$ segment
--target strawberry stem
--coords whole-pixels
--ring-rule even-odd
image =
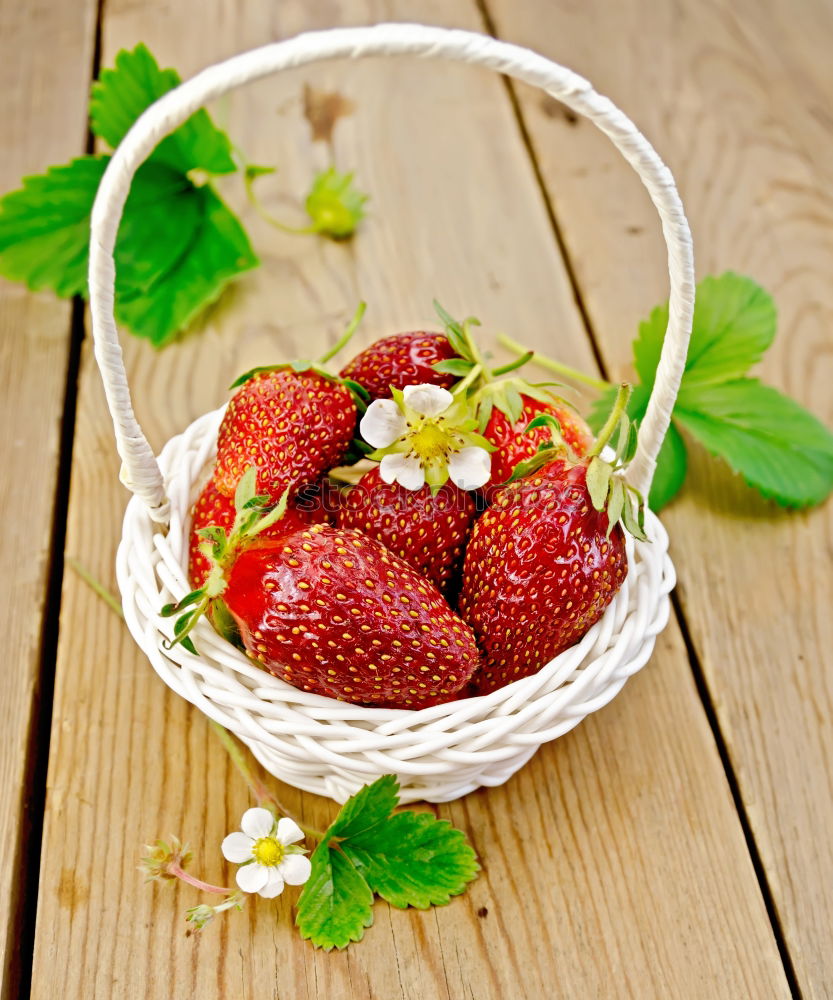
[[[476,364],[465,377],[453,387],[453,395],[460,395],[465,393],[468,388],[480,378],[483,373],[483,366],[480,364]]]
[[[259,806],[263,807],[292,819],[303,832],[305,836],[319,841],[323,839],[324,834],[315,828],[304,825],[295,817],[289,811],[263,783],[252,769],[239,744],[226,729],[210,718],[209,723],[235,766],[249,787]]]
[[[124,620],[124,613],[120,602],[117,597],[98,580],[74,557],[68,556],[64,561],[96,595],[108,605],[114,613]]]
[[[590,376],[578,370],[547,357],[537,352],[532,351],[512,338],[504,334],[498,334],[497,339],[498,343],[509,351],[519,355],[529,355],[528,359],[548,370],[599,391],[609,389],[612,384],[605,380]]]
[[[309,235],[314,234],[319,230],[316,225],[297,227],[286,224],[272,215],[265,209],[254,191],[254,176],[248,172],[244,172],[244,186],[248,200],[260,217],[266,222],[284,233],[295,235]]]
[[[497,368],[491,370],[490,375],[493,377],[501,376],[509,373],[522,367],[535,357],[534,352],[528,351],[513,361]]]
[[[353,316],[344,332],[334,345],[318,359],[318,364],[324,364],[330,360],[344,348],[350,340],[363,319],[366,309],[366,303],[361,300]]]
[[[618,426],[622,415],[626,410],[632,389],[628,383],[622,383],[618,389],[616,399],[612,410],[595,441],[594,445],[587,453],[587,458],[589,459],[599,455],[607,444]]]
[[[226,887],[215,886],[200,879],[190,874],[174,861],[170,861],[166,866],[165,870],[167,874],[180,880],[203,892],[228,896],[236,893],[236,890]]]

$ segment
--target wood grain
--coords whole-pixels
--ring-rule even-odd
[[[372,998],[550,996],[721,997],[789,995],[782,968],[715,747],[691,678],[679,632],[669,628],[652,663],[612,705],[564,739],[545,748],[504,788],[474,794],[439,811],[469,832],[485,869],[468,894],[435,912],[398,912],[380,904],[365,941],[343,953],[326,955],[302,942],[291,924],[291,897],[249,906],[196,937],[185,937],[182,917],[194,894],[167,886],[145,886],[135,869],[142,842],[173,832],[192,842],[206,878],[227,879],[217,848],[224,834],[236,827],[248,798],[201,715],[162,686],[119,622],[81,583],[65,579],[32,997],[183,998],[339,997]],[[269,206],[289,217],[314,168],[326,162],[327,144],[313,144],[302,112],[304,83],[344,95],[356,109],[337,124],[332,142],[339,165],[353,168],[372,195],[373,214],[355,243],[341,246],[283,236],[245,216],[264,263],[208,319],[200,333],[159,354],[133,340],[124,346],[138,413],[156,445],[223,398],[231,374],[275,358],[311,353],[333,338],[361,295],[371,304],[363,339],[431,320],[429,301],[434,294],[452,311],[478,310],[487,322],[539,345],[557,327],[562,355],[576,365],[592,366],[592,356],[531,169],[500,80],[477,71],[397,61],[323,66],[240,90],[215,110],[254,162],[280,161],[280,173],[262,184]],[[212,0],[202,5],[111,0],[104,20],[104,55],[140,39],[186,74],[224,55],[311,27],[394,18],[479,26],[473,3],[418,2],[239,5]],[[67,548],[108,583],[124,504],[97,373],[84,357]],[[322,825],[335,811],[330,802],[282,788],[286,801],[309,821]],[[233,179],[224,190],[235,205],[242,199]]]
[[[772,291],[779,309],[779,337],[760,370],[763,378],[801,401],[829,424],[833,423],[833,292],[829,278],[833,261],[833,229],[831,120],[824,97],[833,87],[833,67],[825,54],[833,41],[833,8],[821,1],[794,5],[785,0],[691,5],[649,4],[631,0],[619,4],[489,0],[501,37],[534,46],[587,76],[634,117],[675,172],[691,220],[699,275],[731,269],[750,274]],[[833,820],[833,736],[829,722],[833,712],[833,572],[833,504],[805,514],[788,514],[765,502],[694,447],[686,494],[665,514],[680,579],[680,594],[804,997],[833,996],[833,844],[829,835]],[[655,216],[637,182],[590,126],[577,122],[532,91],[520,90],[521,106],[603,355],[616,377],[626,372],[637,321],[668,294],[661,270],[662,249]]]
[[[0,558],[0,634],[4,636],[5,653],[0,685],[0,881],[0,996],[15,997],[23,857],[29,856],[30,743],[38,703],[43,617],[45,606],[70,333],[70,305],[4,282],[0,287],[0,420],[4,442],[3,474],[0,478],[0,503],[5,529]],[[86,136],[85,109],[92,54],[95,4],[84,1],[71,8],[56,2],[33,5],[0,0],[0,93],[0,133],[3,137],[3,154],[0,160],[0,193],[17,187],[20,177],[83,152]]]

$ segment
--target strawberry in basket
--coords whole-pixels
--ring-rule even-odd
[[[482,695],[537,671],[559,653],[579,640],[602,614],[625,579],[627,568],[623,527],[643,539],[643,501],[627,485],[619,473],[635,451],[636,433],[624,414],[630,389],[623,385],[611,416],[593,446],[581,460],[571,457],[560,436],[560,428],[550,415],[539,416],[533,424],[542,427],[549,423],[555,443],[516,468],[515,478],[494,496],[492,506],[474,526],[464,561],[460,613],[474,630],[485,658],[474,680],[474,691]],[[612,464],[601,460],[600,453],[618,427],[619,435],[616,457]]]
[[[446,371],[443,363],[456,357],[454,349],[445,334],[433,332],[415,331],[396,334],[376,341],[358,355],[340,371],[341,377],[360,384],[367,392],[371,400],[390,397],[392,389],[403,389],[408,385],[433,384],[449,389],[458,378],[452,372]]]
[[[557,421],[563,441],[577,458],[583,456],[592,442],[592,433],[583,419],[567,403],[530,396],[524,384],[514,388],[517,395],[503,392],[498,399],[490,398],[487,392],[480,405],[489,407],[490,411],[483,435],[495,448],[492,458],[491,484],[497,486],[509,480],[518,464],[532,458],[539,448],[550,440],[550,435],[547,427],[537,427],[526,434],[527,426],[540,414],[549,414]],[[496,389],[506,383],[496,383]]]
[[[230,532],[218,524],[201,529],[212,566],[203,586],[161,612],[166,617],[177,616],[170,645],[181,643],[196,653],[189,634],[205,611],[221,608],[224,628],[230,615],[248,654],[271,672],[298,688],[354,702],[391,707],[420,708],[450,700],[465,686],[479,663],[479,652],[471,629],[459,618],[432,583],[377,542],[354,529],[341,530],[322,524],[299,528],[276,539],[263,538],[275,530],[287,511],[289,489],[274,508],[264,510],[265,495],[256,495],[256,470],[252,466],[242,477],[235,495],[235,519]]]
[[[339,511],[336,522],[339,528],[354,528],[379,541],[429,579],[441,590],[445,589],[459,562],[468,533],[476,512],[476,504],[473,495],[448,481],[435,492],[426,484],[418,490],[409,490],[396,482],[386,483],[378,467],[374,467],[363,475],[356,486],[349,491]]]
[[[360,322],[364,312],[363,302],[345,332],[334,347],[316,362],[300,362],[253,369],[235,381],[231,388],[241,387],[230,401],[219,430],[214,479],[219,491],[231,498],[246,469],[253,466],[257,469],[257,489],[275,504],[287,488],[293,492],[320,479],[323,474],[341,462],[353,439],[357,414],[354,392],[363,391],[330,373],[323,365],[344,346]]]
[[[356,703],[416,709],[452,700],[465,685],[479,663],[479,653],[472,631],[455,613],[432,583],[378,542],[355,529],[340,530],[321,524],[288,535],[279,542],[245,550],[233,563],[223,597],[250,655],[276,676],[301,689]]]
[[[211,568],[211,556],[203,551],[203,546],[211,545],[201,533],[207,527],[220,527],[227,533],[231,533],[236,515],[234,500],[221,493],[212,477],[203,489],[192,510],[191,532],[189,538],[189,558],[188,579],[194,588],[203,586]],[[300,528],[328,520],[328,515],[323,503],[309,491],[305,492],[289,505],[283,517],[259,536],[261,540],[275,539]]]

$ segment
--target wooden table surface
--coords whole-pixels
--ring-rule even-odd
[[[0,286],[0,398],[6,467],[0,485],[6,535],[0,553],[0,619],[7,652],[0,673],[0,920],[4,998],[381,998],[824,998],[833,996],[833,579],[833,505],[801,515],[779,512],[694,448],[685,493],[664,513],[679,577],[672,619],[650,662],[609,706],[539,754],[506,785],[436,809],[470,835],[485,869],[464,897],[430,912],[400,912],[377,903],[375,924],[361,944],[327,956],[301,941],[292,924],[290,895],[218,921],[201,935],[185,936],[182,911],[197,900],[189,889],[146,884],[135,866],[147,840],[173,831],[196,846],[210,878],[224,878],[218,846],[250,801],[201,713],[165,689],[120,622],[63,561],[76,558],[109,587],[126,499],[82,308],[5,283]],[[239,179],[224,181],[223,193],[243,216],[264,266],[241,281],[190,337],[160,353],[130,337],[123,344],[137,412],[155,447],[225,398],[229,377],[256,364],[312,351],[330,341],[362,297],[371,304],[362,339],[431,322],[431,297],[586,369],[627,376],[636,322],[668,293],[657,219],[637,179],[602,136],[540,94],[471,68],[399,60],[324,64],[239,90],[212,110],[252,160],[280,165],[262,190],[285,211],[331,155],[326,143],[313,141],[302,98],[305,83],[346,96],[355,107],[334,130],[333,153],[372,194],[372,215],[352,245],[281,235],[245,210]],[[780,332],[761,375],[833,423],[833,116],[833,6],[824,0],[584,1],[562,0],[106,0],[0,0],[1,188],[87,149],[86,99],[96,68],[141,39],[185,76],[230,54],[313,27],[412,20],[484,30],[540,50],[587,76],[636,120],[676,175],[693,226],[699,276],[731,269],[754,276],[777,298]],[[288,803],[317,825],[334,815],[333,803],[283,788]]]

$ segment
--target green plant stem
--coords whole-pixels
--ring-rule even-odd
[[[319,841],[323,839],[324,834],[315,828],[305,825],[292,815],[289,811],[263,783],[254,772],[244,754],[240,745],[227,730],[214,720],[208,720],[233,763],[250,788],[259,806],[268,808],[292,819],[299,827],[305,836]]]
[[[77,560],[73,557],[67,556],[65,562],[89,587],[101,599],[124,621],[124,613],[118,598],[98,580]]]
[[[293,235],[308,235],[318,233],[318,227],[314,224],[303,227],[290,226],[269,213],[264,207],[255,193],[253,183],[254,178],[244,174],[244,185],[248,200],[260,217],[269,224],[281,231]]]
[[[453,387],[453,394],[458,396],[464,393],[483,373],[483,368],[481,364],[476,364],[465,377]]]
[[[242,908],[242,894],[238,891],[233,891],[225,901],[213,907],[215,914],[218,914],[230,909],[238,907],[238,906]]]
[[[593,446],[587,453],[588,458],[597,457],[608,443],[619,423],[621,416],[625,412],[632,390],[631,386],[627,383],[623,383],[619,386],[613,409],[599,433]]]
[[[578,370],[547,357],[537,352],[531,352],[532,356],[530,360],[542,367],[560,375],[599,391],[609,389],[613,385],[605,380],[590,376]],[[530,353],[530,349],[504,334],[499,334],[497,339],[501,346],[519,355],[525,355]]]
[[[366,309],[366,303],[361,300],[351,320],[346,329],[334,346],[321,356],[318,360],[318,364],[324,364],[330,360],[344,348],[350,340],[363,319]]]
[[[528,351],[513,361],[492,370],[489,374],[493,377],[501,376],[509,373],[522,367],[535,357],[534,352]]]

